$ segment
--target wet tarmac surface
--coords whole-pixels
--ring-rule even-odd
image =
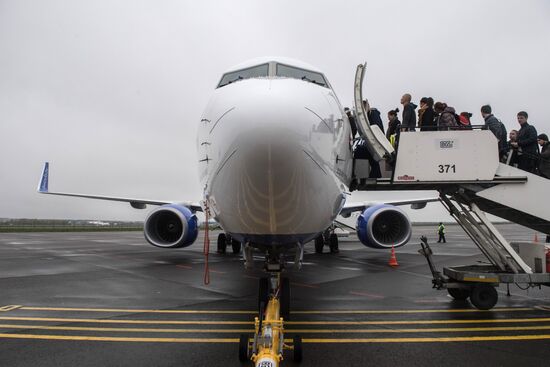
[[[259,256],[256,269],[245,270],[239,255],[210,253],[210,285],[204,285],[203,235],[190,248],[169,250],[155,248],[147,244],[140,232],[104,233],[38,233],[0,234],[0,366],[240,366],[237,356],[239,334],[252,332],[257,300],[257,281],[263,275]],[[506,296],[506,286],[498,287],[499,301],[492,311],[478,311],[466,301],[454,301],[446,292],[431,289],[431,275],[424,257],[418,254],[418,238],[424,234],[435,241],[435,227],[415,226],[411,243],[396,250],[399,268],[388,267],[389,252],[365,248],[354,236],[340,238],[340,254],[314,254],[313,244],[308,244],[303,267],[300,271],[288,269],[292,287],[292,319],[285,323],[286,339],[298,333],[304,340],[304,359],[300,366],[487,366],[550,365],[550,288],[522,290],[515,286],[510,287],[512,297]],[[485,259],[458,226],[447,226],[447,243],[432,245],[436,266],[446,266],[472,264]],[[532,241],[535,232],[515,225],[498,225],[508,241]],[[294,366],[290,353],[282,365]]]

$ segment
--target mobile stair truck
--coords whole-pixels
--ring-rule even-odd
[[[438,289],[447,289],[452,298],[464,300],[468,298],[477,309],[490,309],[498,302],[497,285],[512,283],[529,287],[545,285],[550,287],[550,254],[544,243],[509,243],[486,217],[488,213],[543,233],[550,234],[550,206],[540,201],[541,193],[550,193],[550,180],[501,163],[498,155],[497,140],[492,132],[481,126],[458,130],[415,132],[401,132],[397,149],[392,147],[377,126],[370,126],[362,101],[362,84],[366,65],[358,65],[355,80],[355,105],[358,129],[372,156],[379,162],[384,162],[393,167],[390,178],[368,179],[357,190],[438,190],[440,201],[486,257],[490,263],[444,268],[442,273],[435,269],[431,256],[432,252],[425,237],[421,239],[421,252],[427,259],[434,277],[433,286]]]

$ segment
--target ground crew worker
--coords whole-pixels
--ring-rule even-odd
[[[437,230],[439,237],[438,241],[436,242],[440,243],[441,242],[446,243],[445,234],[445,227],[442,222],[440,222]]]

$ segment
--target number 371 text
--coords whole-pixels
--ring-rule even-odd
[[[456,173],[456,167],[453,163],[452,165],[448,164],[442,164],[438,165],[438,173]]]

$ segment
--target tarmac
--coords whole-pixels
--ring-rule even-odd
[[[258,279],[263,275],[261,257],[257,257],[256,269],[245,270],[240,255],[209,253],[210,284],[204,284],[203,233],[192,247],[181,249],[162,249],[149,246],[139,232],[97,232],[89,233],[0,233],[0,366],[242,366],[238,359],[239,334],[253,332],[253,321],[256,314]],[[506,296],[506,286],[498,287],[499,301],[491,311],[478,311],[467,301],[455,301],[443,290],[431,289],[431,275],[425,258],[418,253],[420,235],[428,235],[437,266],[467,265],[486,260],[458,226],[447,226],[447,244],[437,244],[436,226],[414,226],[411,243],[396,250],[399,268],[387,266],[391,251],[370,249],[363,246],[354,234],[340,239],[340,254],[314,254],[313,242],[307,245],[302,270],[288,269],[292,290],[291,320],[285,323],[285,338],[298,334],[303,338],[304,359],[300,366],[487,366],[550,365],[550,287],[523,289],[510,286],[511,296]],[[508,241],[531,241],[534,231],[512,224],[497,225]],[[297,366],[289,353],[282,365]],[[211,250],[215,250],[217,232],[211,233]]]

